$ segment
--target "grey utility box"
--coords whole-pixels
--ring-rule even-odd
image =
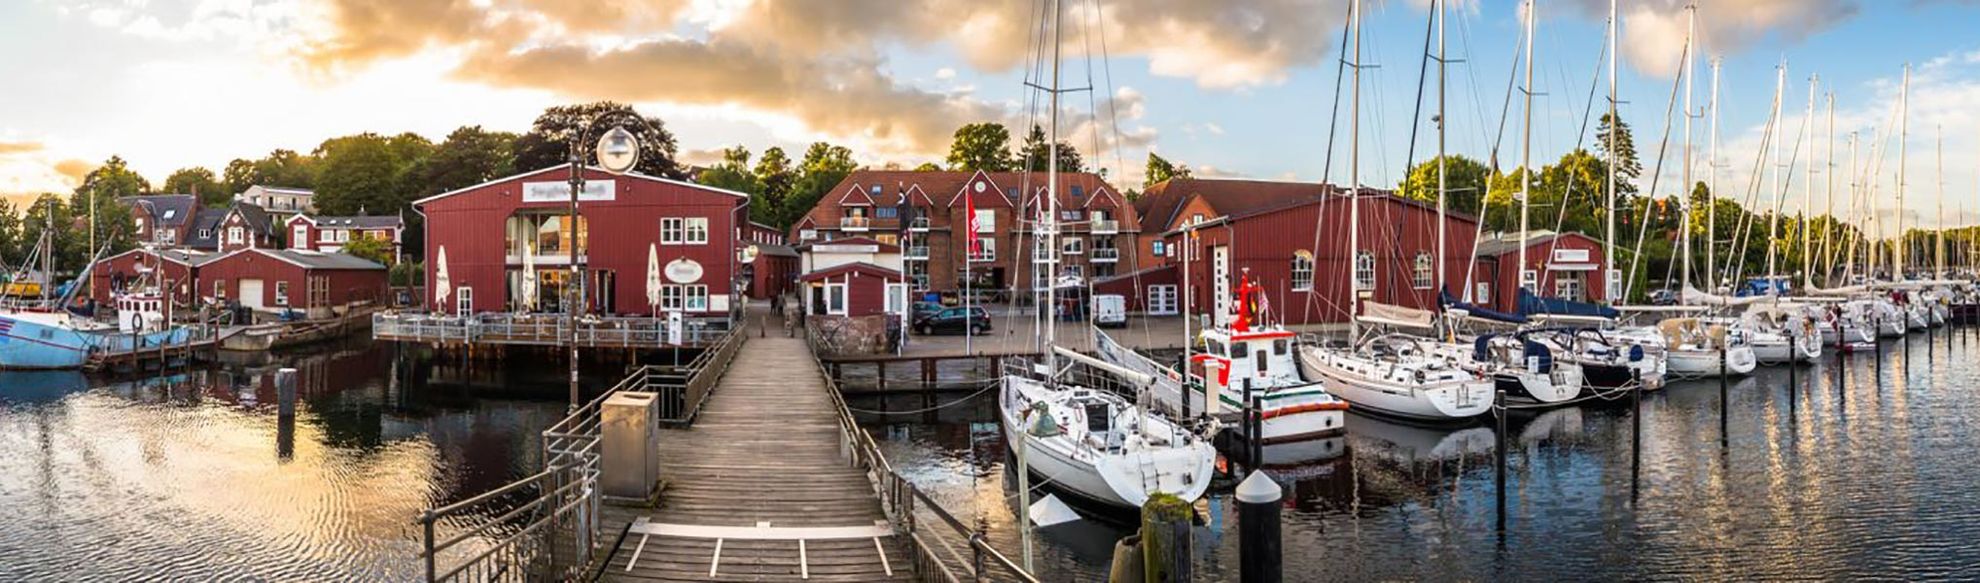
[[[622,391],[609,397],[602,405],[600,479],[601,494],[609,498],[645,500],[657,485],[659,477],[657,396],[653,393]]]

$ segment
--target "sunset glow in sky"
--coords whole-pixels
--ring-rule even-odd
[[[0,195],[69,191],[81,174],[115,153],[157,184],[176,168],[202,165],[218,172],[231,158],[257,158],[278,147],[307,152],[325,138],[359,132],[416,132],[436,140],[461,125],[522,132],[543,107],[579,100],[625,100],[668,122],[689,162],[706,162],[726,146],[799,148],[816,139],[848,145],[865,164],[939,162],[957,125],[990,119],[1021,128],[1039,114],[1026,87],[1041,0],[17,0],[0,3],[0,96]],[[1134,187],[1150,150],[1212,176],[1345,181],[1345,123],[1335,138],[1334,169],[1324,170],[1346,0],[1066,0],[1064,85],[1093,91],[1067,94],[1062,134],[1092,162]],[[1937,133],[1944,130],[1946,204],[1980,214],[1980,42],[1958,27],[1980,21],[1980,3],[1967,0],[1719,0],[1701,3],[1698,25],[1702,56],[1723,59],[1721,193],[1742,197],[1772,104],[1776,65],[1787,62],[1785,142],[1816,145],[1802,152],[1788,208],[1797,206],[1808,160],[1827,168],[1827,119],[1820,106],[1810,135],[1799,139],[1811,75],[1820,75],[1819,95],[1835,94],[1837,183],[1847,178],[1847,134],[1861,134],[1861,165],[1892,121],[1901,66],[1913,64],[1906,206],[1916,214],[1935,210]],[[1484,159],[1497,141],[1506,167],[1518,165],[1518,98],[1498,136],[1523,10],[1511,0],[1457,1],[1448,31],[1450,54],[1449,132],[1452,151]],[[1429,0],[1365,0],[1364,77],[1362,181],[1393,186],[1407,162]],[[1602,92],[1605,0],[1543,0],[1539,4],[1534,124],[1536,163],[1550,162],[1575,145],[1591,87]],[[1647,167],[1653,166],[1687,24],[1682,0],[1623,1],[1622,106]],[[1879,180],[1882,200],[1895,190],[1897,136],[1889,135]],[[1708,103],[1706,59],[1699,59],[1693,109]],[[1700,164],[1705,164],[1707,118],[1693,122]],[[1425,122],[1412,159],[1427,158],[1434,140]]]

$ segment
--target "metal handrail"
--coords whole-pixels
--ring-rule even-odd
[[[956,534],[969,540],[975,559],[968,567],[971,574],[981,580],[982,560],[988,558],[1000,566],[1015,580],[1027,583],[1038,583],[1039,579],[987,543],[986,532],[967,527],[911,481],[894,469],[870,434],[858,424],[839,389],[838,384],[823,362],[814,358],[834,406],[841,437],[850,447],[844,448],[854,466],[864,468],[884,510],[897,527],[904,529],[915,556],[935,557],[918,530],[919,521],[915,520],[915,508],[926,507]],[[934,580],[961,581],[945,563],[936,558],[935,563],[941,566],[941,577]],[[816,346],[807,334],[806,341],[816,355]],[[925,581],[935,574],[919,573]]]

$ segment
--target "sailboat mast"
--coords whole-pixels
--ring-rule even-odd
[[[1839,225],[1835,218],[1834,199],[1834,179],[1837,172],[1834,162],[1835,146],[1834,103],[1834,92],[1826,94],[1826,124],[1827,144],[1824,158],[1825,180],[1825,210],[1824,215],[1827,219],[1823,232],[1822,253],[1823,271],[1825,286],[1834,287],[1833,277],[1834,269],[1833,233]]]
[[[1710,61],[1712,77],[1711,82],[1709,104],[1711,111],[1711,118],[1709,126],[1710,160],[1707,166],[1708,182],[1706,244],[1706,284],[1708,291],[1715,294],[1717,289],[1716,226],[1717,171],[1719,164],[1719,110],[1720,106],[1719,83],[1721,63],[1717,57]]]
[[[1359,214],[1359,93],[1361,77],[1361,0],[1354,0],[1351,9],[1352,37],[1354,62],[1351,66],[1353,70],[1352,81],[1350,136],[1350,193],[1349,239],[1347,269],[1352,292],[1349,305],[1350,342],[1359,336],[1358,314],[1362,287],[1356,276],[1356,268],[1360,261],[1358,224]]]
[[[1529,234],[1530,185],[1533,179],[1531,160],[1532,134],[1531,129],[1533,86],[1533,49],[1537,2],[1529,0],[1527,6],[1525,71],[1522,154],[1520,196],[1520,224],[1518,260],[1518,286],[1530,293],[1537,293],[1537,276],[1529,269],[1527,241]]]
[[[1849,135],[1849,188],[1850,210],[1852,217],[1851,223],[1854,224],[1861,219],[1861,203],[1859,199],[1857,178],[1858,156],[1858,132],[1852,131]],[[1864,227],[1860,225],[1855,225],[1858,235],[1847,247],[1844,265],[1845,285],[1849,285],[1849,277],[1856,267],[1857,251],[1860,243],[1868,241]]]
[[[1437,0],[1438,68],[1437,150],[1438,186],[1437,204],[1438,214],[1436,252],[1435,285],[1439,296],[1445,293],[1445,270],[1447,266],[1447,219],[1446,130],[1446,86],[1447,50],[1445,27],[1447,16],[1447,2]]]
[[[1687,6],[1688,28],[1684,53],[1684,103],[1683,107],[1684,127],[1684,137],[1681,186],[1679,199],[1681,220],[1678,232],[1680,255],[1680,285],[1689,285],[1692,260],[1690,234],[1691,191],[1693,187],[1692,166],[1695,155],[1693,147],[1693,104],[1694,84],[1692,46],[1695,38],[1696,18],[1696,4]]]
[[[1618,107],[1618,77],[1617,57],[1619,28],[1618,15],[1618,0],[1611,0],[1609,17],[1608,110],[1610,129],[1605,148],[1607,155],[1606,173],[1607,188],[1605,220],[1604,257],[1611,267],[1605,271],[1605,299],[1612,305],[1622,303],[1619,291],[1622,286],[1620,270],[1614,269],[1616,232],[1615,225],[1615,211],[1617,195],[1616,173],[1616,141],[1619,128]]]
[[[1805,166],[1807,177],[1804,184],[1804,195],[1797,206],[1799,221],[1798,235],[1801,240],[1801,266],[1803,289],[1812,288],[1812,249],[1810,231],[1813,215],[1813,200],[1816,166],[1813,162],[1815,147],[1812,140],[1802,140],[1808,144],[1808,157]],[[1809,96],[1804,116],[1803,136],[1811,135],[1814,128],[1814,115],[1819,83],[1819,75],[1811,75],[1809,86]]]
[[[1785,187],[1781,157],[1781,136],[1784,123],[1784,93],[1786,69],[1786,63],[1784,59],[1777,67],[1777,86],[1774,102],[1775,107],[1770,148],[1773,161],[1772,167],[1773,185],[1768,227],[1766,276],[1768,295],[1774,295],[1773,277],[1777,274],[1776,254],[1779,238],[1778,223],[1781,209],[1782,191]]]
[[[1052,14],[1053,40],[1051,88],[1048,93],[1049,113],[1048,166],[1046,212],[1040,223],[1048,258],[1056,259],[1058,252],[1057,198],[1059,175],[1058,149],[1059,99],[1061,64],[1062,16],[1061,0],[1052,0]],[[1047,262],[1045,268],[1054,270],[1044,278],[1046,302],[1043,306],[1048,322],[1045,328],[1045,356],[1049,369],[1056,371],[1056,359],[1051,348],[1056,345],[1056,326],[1057,316],[1056,291],[1057,275],[1055,262]],[[1037,268],[1036,256],[1034,258],[1034,273]]]
[[[1908,128],[1908,93],[1910,68],[1908,63],[1904,66],[1901,85],[1899,108],[1899,156],[1897,174],[1897,183],[1896,242],[1893,246],[1894,251],[1893,268],[1894,280],[1901,281],[1905,278],[1905,237],[1904,220],[1906,185],[1905,180],[1906,171]]]
[[[1944,235],[1945,226],[1944,207],[1943,148],[1943,127],[1936,127],[1937,135],[1936,174],[1935,181],[1938,201],[1936,211],[1937,217],[1936,221],[1935,254],[1935,279],[1945,278],[1945,258]]]

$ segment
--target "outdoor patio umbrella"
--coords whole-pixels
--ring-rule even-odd
[[[446,250],[444,246],[439,246],[434,283],[434,305],[437,311],[444,311],[445,301],[452,292],[447,266]]]

